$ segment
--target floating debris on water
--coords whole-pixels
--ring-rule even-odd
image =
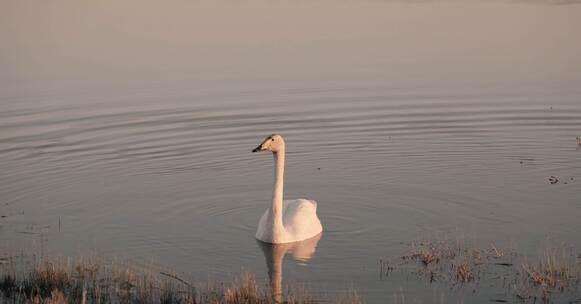
[[[550,176],[549,179],[548,178],[550,184],[555,184],[559,182],[559,178],[558,178],[554,176]]]

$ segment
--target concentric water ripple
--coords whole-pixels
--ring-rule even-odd
[[[136,18],[133,8],[116,21],[103,14],[120,10],[85,9],[89,2],[78,2],[76,9],[89,15],[85,25],[66,9],[31,7],[25,2],[11,6],[0,32],[6,35],[0,68],[0,246],[38,255],[82,255],[93,252],[158,269],[167,267],[191,274],[203,282],[250,270],[261,279],[268,278],[264,257],[254,238],[257,221],[271,201],[273,165],[270,154],[249,152],[268,134],[281,132],[287,143],[285,197],[316,199],[324,230],[315,255],[305,268],[285,261],[285,282],[304,281],[332,294],[355,284],[372,303],[390,301],[403,282],[377,280],[377,257],[399,254],[405,242],[434,233],[460,232],[486,244],[518,240],[524,249],[535,249],[540,239],[553,238],[580,247],[581,150],[575,138],[581,135],[581,76],[578,63],[581,11],[578,5],[543,1],[527,3],[401,3],[394,1],[347,2],[325,7],[324,2],[282,2],[261,8],[270,14],[257,14],[251,1],[235,5],[237,14],[227,15],[226,7],[193,9],[199,2],[182,2],[187,18],[157,24],[153,14]],[[422,285],[409,287],[425,299],[433,299],[431,288]],[[260,22],[274,22],[271,34]],[[549,184],[550,176],[558,177],[559,183]],[[220,33],[205,37],[207,29]],[[207,18],[207,11],[222,18]]]

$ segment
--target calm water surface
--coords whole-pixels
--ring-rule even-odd
[[[482,244],[516,242],[525,253],[535,254],[548,238],[581,248],[581,152],[574,138],[581,135],[581,5],[572,2],[418,3],[347,1],[343,2],[295,2],[185,3],[95,3],[7,1],[1,11],[0,84],[0,236],[2,251],[35,253],[50,256],[70,256],[94,253],[127,259],[141,265],[169,267],[191,275],[203,282],[209,279],[226,280],[243,269],[253,271],[261,281],[267,279],[267,260],[254,238],[257,221],[269,203],[273,178],[272,156],[249,153],[264,137],[274,132],[284,135],[287,143],[286,198],[315,198],[325,230],[310,261],[284,259],[284,283],[298,282],[330,295],[352,286],[370,303],[386,302],[403,293],[409,302],[485,302],[493,298],[512,299],[501,290],[455,291],[400,277],[379,279],[378,258],[400,255],[410,241],[437,233],[466,236]],[[547,180],[552,174],[561,180],[553,186]]]

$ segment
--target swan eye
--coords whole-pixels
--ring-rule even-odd
[[[274,141],[276,139],[273,138],[270,140]]]

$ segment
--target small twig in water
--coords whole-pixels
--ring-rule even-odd
[[[188,286],[188,287],[192,287],[191,283],[188,282],[183,279],[182,279],[176,275],[175,275],[168,273],[164,272],[160,272],[160,274],[174,279]]]
[[[491,245],[491,246],[495,253],[497,257],[502,257],[503,255],[503,253],[499,252],[499,251],[492,242]]]

